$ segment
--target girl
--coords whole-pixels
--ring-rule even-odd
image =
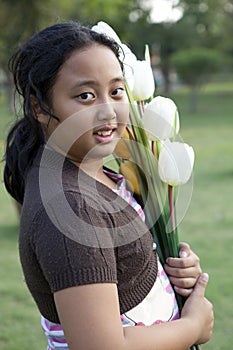
[[[154,349],[171,350],[184,350],[193,344],[207,342],[211,336],[213,324],[213,313],[211,304],[204,297],[208,276],[201,273],[198,259],[187,244],[181,244],[180,259],[169,258],[165,267],[169,280],[156,255],[150,233],[144,222],[144,212],[126,188],[124,178],[103,168],[103,158],[111,154],[123,132],[129,112],[124,86],[123,65],[119,58],[119,46],[108,38],[76,23],[65,23],[52,26],[38,33],[19,49],[9,62],[17,91],[22,96],[24,117],[17,122],[8,135],[4,176],[6,188],[16,201],[22,204],[19,243],[20,258],[27,285],[42,315],[42,326],[48,338],[48,349],[89,350],[93,349],[150,350]],[[181,295],[188,297],[179,319],[176,302],[170,281]]]

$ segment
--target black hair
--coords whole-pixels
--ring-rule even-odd
[[[119,59],[119,47],[117,43],[106,36],[95,32],[88,28],[83,26],[76,22],[55,24],[39,32],[33,36],[23,45],[14,54],[9,61],[9,70],[13,75],[16,92],[23,98],[23,117],[16,122],[10,131],[7,138],[5,157],[4,180],[6,189],[17,202],[23,203],[25,178],[27,170],[41,145],[45,142],[42,128],[40,124],[36,119],[32,104],[32,95],[36,98],[40,108],[47,113],[52,118],[58,119],[51,112],[51,91],[56,79],[58,72],[62,65],[74,50],[86,47],[96,43],[109,47],[114,52],[120,63],[123,71],[123,67]],[[47,110],[45,106],[50,106]]]

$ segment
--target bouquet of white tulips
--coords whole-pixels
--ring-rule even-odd
[[[180,128],[179,114],[176,105],[171,99],[159,96],[153,98],[155,87],[153,73],[151,68],[149,51],[146,45],[145,60],[140,62],[127,46],[122,43],[114,30],[102,21],[91,29],[103,33],[117,41],[122,48],[123,54],[121,58],[125,68],[125,84],[130,106],[130,115],[129,122],[124,133],[115,150],[115,154],[119,164],[119,171],[125,176],[133,192],[141,196],[146,220],[154,239],[161,262],[165,263],[168,256],[179,257],[179,242],[177,226],[178,224],[176,212],[180,185],[186,184],[191,179],[194,162],[194,153],[193,148],[181,141],[178,135]],[[182,300],[177,295],[177,303],[182,307]],[[185,208],[183,207],[180,216],[184,216]],[[185,201],[187,205],[188,201],[186,192]],[[194,346],[190,349],[198,349],[198,346]],[[192,194],[189,186],[188,195]]]

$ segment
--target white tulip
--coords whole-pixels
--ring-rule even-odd
[[[155,88],[153,72],[151,67],[149,63],[145,60],[141,61],[137,60],[138,61],[134,62],[133,68],[134,82],[134,86],[132,92],[133,98],[138,101],[141,101],[146,100],[153,96]]]
[[[157,96],[146,106],[143,117],[143,122],[145,130],[150,138],[153,140],[165,140],[172,137],[179,132],[180,127],[179,116],[176,105],[171,99],[159,96]]]
[[[166,140],[163,144],[159,155],[158,164],[158,170],[160,178],[163,182],[168,184],[172,186],[175,186],[187,183],[191,176],[193,168],[195,155],[194,156],[194,151],[192,147],[185,143],[177,142],[170,142],[170,140]]]
[[[102,21],[101,21],[96,24],[98,25],[94,25],[91,29],[96,32],[102,34],[104,34],[110,38],[111,38],[119,44],[121,44],[121,40],[120,39],[114,30],[106,23]]]

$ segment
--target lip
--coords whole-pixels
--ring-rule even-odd
[[[94,132],[93,133],[95,134],[102,131],[108,131],[112,130],[113,131],[118,127],[114,125],[105,125],[101,127],[97,129],[98,128],[94,129]]]

